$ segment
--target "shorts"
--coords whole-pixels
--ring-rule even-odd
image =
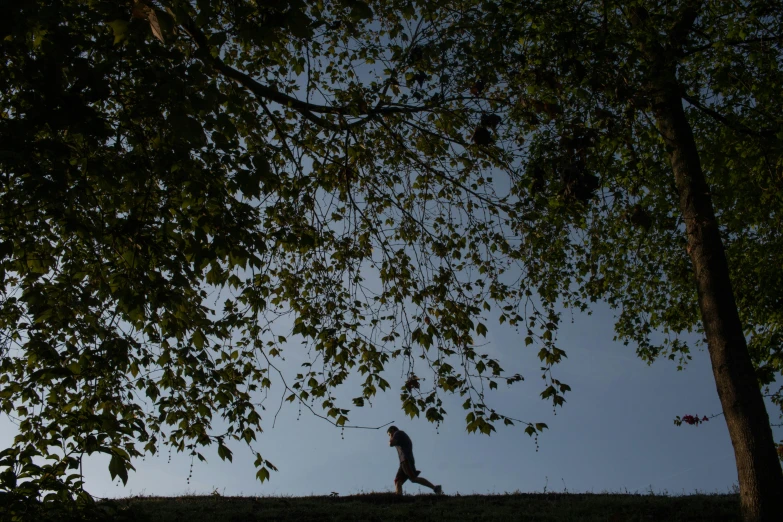
[[[415,475],[414,477],[411,477],[406,473],[401,461],[397,474],[396,474],[395,478],[395,483],[403,483],[409,479],[414,478],[419,476],[421,472],[415,469],[415,461],[408,467],[411,467]]]

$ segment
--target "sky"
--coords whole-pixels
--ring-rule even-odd
[[[591,315],[574,315],[572,323],[564,317],[558,339],[568,356],[555,370],[555,376],[573,387],[564,406],[553,412],[552,404],[538,397],[543,388],[536,353],[509,327],[490,325],[487,350],[498,357],[507,371],[524,375],[525,381],[509,387],[502,385],[487,398],[491,407],[514,418],[549,424],[536,445],[521,427],[498,426],[493,435],[467,434],[459,396],[445,399],[448,415],[439,428],[420,417],[412,420],[402,413],[399,400],[400,369],[393,361],[386,372],[393,388],[373,401],[373,406],[351,410],[351,424],[374,428],[392,422],[411,436],[417,465],[423,476],[450,494],[561,491],[576,492],[626,492],[682,494],[698,492],[731,492],[737,482],[733,452],[723,416],[698,426],[674,426],[675,415],[712,415],[721,411],[706,351],[695,351],[691,363],[681,372],[672,361],[660,361],[650,366],[636,357],[633,348],[612,340],[613,312],[600,304]],[[385,429],[339,429],[287,402],[272,425],[278,402],[272,394],[255,448],[280,469],[264,484],[256,480],[252,456],[243,443],[233,443],[233,464],[219,460],[214,447],[206,450],[207,463],[194,462],[191,476],[189,456],[164,453],[137,462],[126,486],[110,479],[107,459],[96,455],[85,461],[86,490],[98,497],[122,497],[136,495],[172,496],[186,494],[208,494],[260,496],[293,496],[392,491],[398,463],[395,449],[389,447]],[[0,423],[0,444],[9,445],[14,427],[5,418]],[[407,483],[404,490],[409,494],[430,493],[427,488]],[[342,393],[346,403],[355,394]],[[775,411],[768,403],[768,410],[777,422]],[[782,437],[777,427],[776,441]]]
[[[350,424],[371,428],[393,424],[411,436],[417,465],[424,478],[441,485],[445,494],[563,491],[574,492],[647,492],[677,494],[733,491],[738,479],[729,435],[722,416],[698,426],[674,426],[675,415],[712,415],[721,412],[707,351],[695,351],[685,371],[677,371],[676,363],[664,360],[649,366],[635,355],[634,348],[613,340],[613,313],[606,305],[596,304],[592,315],[563,313],[557,345],[566,351],[567,358],[555,368],[552,375],[571,386],[564,406],[553,411],[552,404],[538,396],[544,388],[535,344],[527,347],[512,327],[489,320],[486,352],[497,357],[508,374],[522,373],[526,381],[487,393],[487,405],[508,416],[550,426],[536,441],[524,433],[524,425],[509,428],[499,423],[491,436],[467,433],[460,396],[443,396],[448,415],[438,428],[423,418],[410,419],[402,412],[398,391],[402,383],[401,362],[392,360],[384,377],[393,385],[366,407],[350,411]],[[98,498],[140,495],[169,496],[218,492],[222,495],[294,496],[393,491],[398,462],[396,449],[389,447],[385,428],[341,430],[288,402],[274,419],[281,391],[273,387],[255,449],[280,469],[265,484],[256,480],[252,454],[243,443],[233,442],[233,463],[221,461],[214,446],[203,451],[208,463],[192,462],[189,455],[165,452],[135,462],[126,486],[110,477],[107,457],[96,454],[84,460],[85,488]],[[0,449],[10,445],[16,427],[0,416]],[[339,395],[345,405],[361,391],[354,379]],[[406,493],[429,493],[428,489],[407,483]],[[779,422],[776,408],[767,404],[773,422]],[[296,367],[297,355],[289,354],[289,367]],[[776,427],[775,440],[783,439],[783,431]]]

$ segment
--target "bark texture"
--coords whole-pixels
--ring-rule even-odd
[[[680,208],[686,225],[688,252],[694,268],[699,304],[716,385],[735,453],[743,519],[747,522],[783,521],[783,474],[776,452],[768,415],[747,347],[731,283],[726,255],[716,220],[711,197],[690,125],[686,117],[674,70],[659,76],[654,88],[653,109],[659,130],[666,144],[678,192]]]

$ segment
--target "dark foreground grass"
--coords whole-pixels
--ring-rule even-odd
[[[163,522],[322,521],[415,521],[419,522],[461,520],[545,521],[549,522],[574,521],[598,522],[663,521],[739,521],[739,500],[737,495],[725,494],[674,496],[631,494],[583,494],[549,493],[450,496],[418,495],[398,497],[391,493],[371,493],[340,497],[225,497],[221,496],[143,497],[106,501],[100,506],[116,521]]]

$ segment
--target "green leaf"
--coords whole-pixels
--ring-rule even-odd
[[[485,325],[481,323],[477,323],[476,330],[477,334],[481,335],[485,337],[486,337],[487,333],[487,329]]]
[[[170,351],[166,349],[163,352],[159,357],[156,363],[160,366],[164,366],[171,362],[171,355]]]
[[[193,344],[197,349],[201,350],[204,348],[206,340],[201,330],[196,330],[193,332],[192,339]]]
[[[207,138],[202,125],[199,121],[183,112],[178,111],[172,113],[168,119],[174,133],[179,137],[187,141],[192,147],[197,148],[205,147],[207,144]]]
[[[374,15],[373,11],[367,3],[361,0],[350,0],[351,10],[351,17],[354,21],[358,21],[366,19],[371,19]]]
[[[263,483],[270,478],[270,474],[268,469],[264,468],[260,468],[257,472],[255,477]]]
[[[109,466],[109,472],[113,481],[117,476],[122,480],[124,486],[127,482],[128,478],[128,472],[126,466],[126,460],[116,454],[112,454]]]
[[[129,23],[125,20],[119,19],[115,19],[107,24],[110,28],[114,36],[114,46],[123,42],[127,39],[128,33]]]
[[[233,457],[231,450],[227,447],[221,443],[219,443],[218,446],[218,455],[221,459],[225,461],[225,460],[232,461],[232,457]]]

